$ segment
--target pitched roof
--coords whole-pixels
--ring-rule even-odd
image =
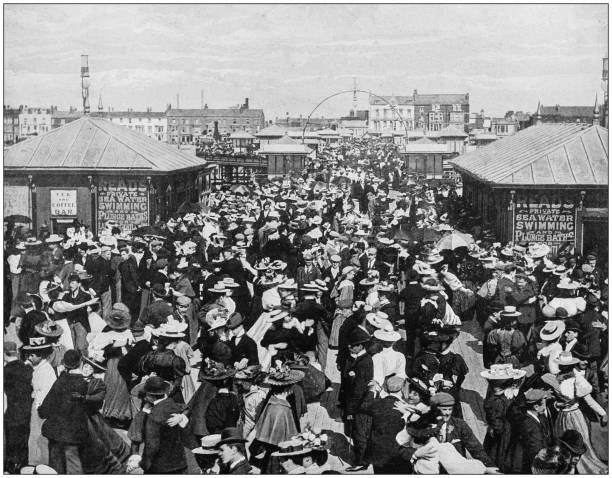
[[[282,128],[276,125],[271,125],[254,134],[257,137],[281,137],[285,135],[287,131],[287,128]]]
[[[400,96],[396,95],[386,96],[377,96],[371,95],[369,101],[369,105],[388,105],[390,104],[395,105],[405,105],[413,103],[413,96]]]
[[[436,142],[431,139],[427,137],[421,137],[421,138],[411,143],[416,144],[437,144]]]
[[[551,116],[572,117],[581,116],[586,117],[593,117],[593,113],[594,107],[592,106],[545,106],[541,105],[541,114],[544,116]]]
[[[415,98],[414,104],[417,105],[444,104],[444,105],[457,104],[469,104],[469,94],[468,93],[464,94],[417,94]]]
[[[337,131],[330,128],[326,129],[320,130],[316,132],[319,136],[339,136],[339,135],[338,131]]]
[[[215,109],[206,108],[204,109],[171,109],[166,112],[166,116],[171,117],[233,117],[258,118],[263,116],[263,109],[241,109],[237,108]]]
[[[297,143],[292,144],[274,143],[270,143],[268,144],[261,144],[259,151],[261,153],[267,153],[290,154],[309,154],[313,151],[310,148],[303,144]]]
[[[33,137],[8,148],[4,152],[4,170],[19,169],[72,170],[76,169],[118,171],[168,172],[193,168],[204,167],[203,160],[185,153],[169,145],[149,138],[143,134],[103,119],[84,116],[84,117],[41,135]]]
[[[438,132],[437,136],[442,138],[447,137],[460,137],[464,138],[468,136],[463,129],[458,127],[454,125],[449,125]]]
[[[451,162],[458,170],[484,181],[497,184],[518,185],[608,185],[608,130],[599,126],[586,127],[579,124],[544,124],[527,128],[513,136],[505,137],[483,147],[455,158]]]
[[[230,134],[230,139],[254,139],[254,136],[249,133],[245,131],[237,131]]]

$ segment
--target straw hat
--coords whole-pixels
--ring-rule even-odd
[[[542,340],[549,341],[555,340],[563,334],[565,330],[565,323],[560,320],[552,320],[546,322],[540,332],[540,337]]]
[[[57,324],[52,320],[47,320],[43,322],[35,325],[36,332],[42,336],[48,337],[52,338],[61,336],[63,332],[63,328]]]
[[[219,294],[226,294],[228,291],[224,282],[217,282],[214,286],[213,288],[208,288],[208,291],[211,292]]]
[[[111,328],[115,330],[125,330],[130,326],[131,318],[129,313],[122,310],[117,309],[113,309],[104,319],[107,325]]]
[[[566,365],[574,365],[579,363],[580,361],[579,359],[573,356],[571,352],[566,352],[564,351],[557,357],[552,360],[557,364],[561,366]]]
[[[164,337],[168,338],[179,339],[185,337],[185,331],[189,325],[186,323],[182,323],[174,320],[171,322],[163,323],[157,328],[153,330],[153,334],[158,337]]]
[[[63,241],[64,240],[63,236],[61,236],[57,234],[51,234],[46,240],[45,238],[45,243],[50,244],[59,243]]]
[[[382,329],[377,329],[373,334],[375,338],[381,341],[386,342],[396,342],[401,339],[401,335],[396,331],[392,328],[394,327],[390,324],[386,324]]]
[[[526,375],[526,371],[521,369],[514,369],[512,364],[493,364],[490,369],[485,370],[480,372],[480,375],[484,378],[488,380],[516,380],[521,378]]]
[[[52,347],[52,344],[48,342],[48,338],[43,336],[44,337],[31,337],[27,345],[23,345],[22,349],[25,351],[29,351],[49,349]]]
[[[569,290],[575,290],[579,288],[580,284],[579,283],[574,281],[567,277],[562,277],[557,285],[557,288]]]
[[[201,446],[191,451],[195,454],[206,455],[214,455],[218,454],[217,446],[221,439],[221,434],[214,434],[202,437],[201,442]]]
[[[230,277],[225,277],[222,282],[225,287],[228,288],[239,288],[240,286],[240,284],[236,283],[234,279]]]
[[[443,290],[443,288],[440,284],[438,280],[434,278],[430,278],[425,281],[425,282],[421,284],[422,288],[429,292],[438,292]]]
[[[305,376],[304,372],[298,370],[294,370],[277,360],[276,366],[271,367],[268,372],[268,375],[265,380],[266,384],[277,386],[285,386],[294,384],[300,382]]]

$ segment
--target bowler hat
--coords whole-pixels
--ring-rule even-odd
[[[161,396],[166,394],[170,391],[171,385],[167,382],[161,377],[157,376],[154,376],[147,379],[144,386],[144,393],[155,396]]]
[[[449,407],[455,405],[455,398],[451,394],[444,392],[439,392],[434,394],[430,401],[431,406],[444,407]]]
[[[358,327],[353,330],[349,337],[349,345],[352,346],[361,344],[366,343],[370,341],[370,336],[367,332],[362,329]]]
[[[227,323],[227,327],[230,329],[234,329],[238,327],[243,324],[244,320],[244,318],[242,314],[238,312],[234,312],[229,318],[229,319]]]
[[[220,439],[216,446],[218,449],[221,445],[226,444],[245,443],[247,440],[243,438],[242,434],[239,428],[235,427],[230,427],[222,430]]]

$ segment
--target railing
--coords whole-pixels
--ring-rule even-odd
[[[213,154],[203,153],[199,151],[196,151],[196,156],[201,158],[211,163],[222,165],[235,165],[255,167],[266,167],[267,169],[268,162],[267,158],[263,156],[239,154]]]

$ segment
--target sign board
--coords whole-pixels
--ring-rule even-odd
[[[541,242],[548,244],[551,248],[554,255],[561,246],[569,245],[574,248],[576,239],[575,229],[576,215],[576,206],[573,200],[569,200],[561,194],[534,191],[517,194],[516,200],[514,230],[514,241]]]
[[[51,216],[77,216],[77,190],[50,190],[50,204]]]
[[[142,179],[127,179],[111,177],[107,178],[101,178],[98,188],[98,231],[104,230],[106,222],[110,220],[117,222],[122,233],[128,233],[137,228],[149,224],[149,195],[146,181]]]
[[[30,210],[30,192],[28,186],[13,186],[5,185],[3,189],[4,197],[3,203],[4,211],[3,213],[5,217],[11,215],[23,215],[31,217]]]

